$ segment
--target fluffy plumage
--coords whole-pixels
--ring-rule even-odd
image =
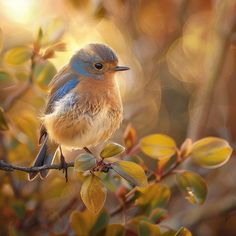
[[[49,86],[49,93],[44,116],[42,118],[42,123],[40,139],[42,146],[38,158],[35,162],[37,166],[45,163],[48,155],[47,148],[48,142],[52,142],[70,149],[73,148],[80,149],[85,147],[89,148],[107,140],[118,128],[122,120],[122,115],[123,109],[118,86],[114,78],[114,72],[129,69],[126,67],[117,67],[118,59],[112,50],[106,46],[101,44],[91,44],[76,53],[71,59],[68,65],[61,69],[51,82]],[[36,176],[30,176],[31,179]],[[45,177],[45,172],[42,176]]]

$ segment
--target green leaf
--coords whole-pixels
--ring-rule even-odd
[[[154,158],[155,159],[160,159],[167,158],[172,156],[176,153],[176,149],[177,150],[175,141],[170,137],[166,135],[160,134],[153,134],[155,135],[150,135],[145,137],[141,139],[140,145],[142,152],[143,152],[150,157]]]
[[[198,165],[202,167],[209,168],[216,168],[221,166],[226,163],[229,159],[232,153],[232,149],[226,140],[214,137],[207,137],[209,138],[205,138],[198,141],[193,144],[192,155],[192,160]]]
[[[111,165],[114,171],[115,171],[122,177],[134,185],[141,186],[145,186],[148,184],[147,179],[147,178],[143,169],[141,166],[135,163],[127,161],[120,161],[116,162],[111,164]]]
[[[9,129],[6,119],[4,114],[4,110],[0,107],[0,129],[1,131],[5,131]]]
[[[136,198],[135,205],[136,205],[140,206],[148,211],[153,209],[157,207],[165,207],[170,198],[171,193],[169,188],[165,185],[154,183],[155,184],[151,184],[146,187],[137,187],[138,197]]]
[[[91,169],[96,166],[96,158],[92,155],[88,153],[83,153],[85,154],[80,154],[75,160],[74,166],[74,170],[79,172],[83,172]]]
[[[21,200],[17,200],[13,203],[12,207],[17,217],[17,218],[21,219],[21,220],[25,218],[26,210],[24,202],[20,201]]]
[[[15,81],[9,73],[5,71],[1,70],[0,71],[0,85],[1,89],[4,88],[8,87],[14,84],[15,82]]]
[[[125,229],[123,225],[115,224],[109,224],[106,228],[106,232],[105,236],[124,236],[125,234]]]
[[[105,228],[109,221],[109,215],[107,211],[102,211],[99,215],[97,219],[90,232],[90,235],[96,235]]]
[[[157,174],[161,176],[162,175],[166,173],[175,165],[177,161],[177,157],[175,156],[167,158],[159,160],[158,160],[157,164],[157,168],[156,170]]]
[[[36,65],[34,69],[33,74],[34,78],[39,86],[43,89],[47,90],[48,89],[48,85],[56,73],[56,69],[54,65],[50,62],[49,61],[45,61],[41,63]]]
[[[90,175],[86,177],[82,185],[80,193],[81,194],[81,198],[88,209],[95,214],[98,214],[103,207],[106,199],[107,191],[102,182],[97,176],[93,175]]]
[[[207,186],[203,178],[199,175],[193,172],[188,171],[184,171],[184,172],[177,174],[176,173],[176,177],[177,183],[180,189],[183,193],[185,197],[190,203],[195,204],[203,204],[205,201],[207,194]]]
[[[7,51],[4,57],[5,62],[11,65],[19,65],[24,63],[30,60],[32,55],[32,50],[31,48],[22,46],[23,47],[19,47],[13,48]]]
[[[137,155],[133,155],[131,156],[126,156],[123,158],[127,161],[130,161],[140,165],[142,166],[144,163],[143,159],[139,156]]]
[[[122,145],[115,143],[107,143],[104,147],[100,154],[101,158],[107,158],[115,156],[124,152],[125,150],[125,149]]]
[[[144,221],[141,221],[139,225],[139,234],[137,235],[142,236],[159,236],[160,234],[160,227],[159,229],[158,225],[152,224],[148,222]]]
[[[176,236],[192,236],[192,234],[187,228],[183,227],[181,227],[177,232],[175,235]]]
[[[166,210],[162,208],[154,208],[150,213],[149,217],[148,217],[150,221],[150,222],[154,223],[158,223],[167,218],[167,210]]]

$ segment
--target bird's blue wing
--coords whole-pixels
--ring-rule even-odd
[[[52,112],[53,112],[53,106],[56,101],[58,101],[71,91],[71,90],[75,88],[79,82],[79,78],[76,75],[64,70],[61,74],[60,71],[53,80],[50,86],[51,91],[49,95],[48,103],[47,104],[45,113],[48,114]]]
[[[54,94],[52,94],[52,100],[53,102],[57,101],[62,98],[74,88],[76,87],[76,86],[79,82],[78,78],[74,76],[75,77],[71,77],[67,79],[69,80],[67,81],[60,87],[56,90]]]

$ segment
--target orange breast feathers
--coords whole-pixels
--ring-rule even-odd
[[[115,131],[121,123],[123,110],[118,86],[115,80],[110,75],[101,80],[97,80],[90,78],[82,78],[76,87],[70,91],[71,97],[68,93],[69,104],[73,103],[73,106],[65,108],[61,107],[66,105],[68,101],[62,99],[55,108],[53,113],[46,115],[43,122],[48,131],[49,137],[55,141],[67,147],[78,148],[82,148],[86,146],[94,146],[101,142],[106,141]],[[67,112],[60,112],[65,111]]]
[[[100,103],[100,102],[106,105],[113,107],[118,107],[122,106],[120,94],[119,89],[117,82],[113,77],[113,73],[108,73],[104,76],[104,80],[96,80],[92,78],[87,78],[81,77],[80,82],[73,90],[74,93],[76,93],[82,98],[80,102],[84,102],[83,100],[84,98],[87,102],[89,100],[90,103]]]

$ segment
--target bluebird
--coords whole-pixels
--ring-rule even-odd
[[[123,66],[118,66],[118,59],[115,53],[108,47],[102,44],[90,44],[81,49],[70,59],[69,63],[62,68],[54,77],[49,85],[49,93],[44,113],[42,117],[42,124],[40,130],[39,142],[41,146],[33,166],[38,167],[47,164],[51,164],[54,158],[56,149],[60,150],[61,167],[66,170],[66,162],[61,148],[62,146],[69,149],[83,149],[90,153],[90,148],[109,139],[114,132],[118,129],[121,123],[122,119],[123,108],[119,89],[116,81],[114,77],[115,72],[128,70],[130,68]],[[39,172],[40,178],[46,178],[48,171],[43,170]],[[29,180],[33,179],[38,175],[37,171],[29,174]]]

